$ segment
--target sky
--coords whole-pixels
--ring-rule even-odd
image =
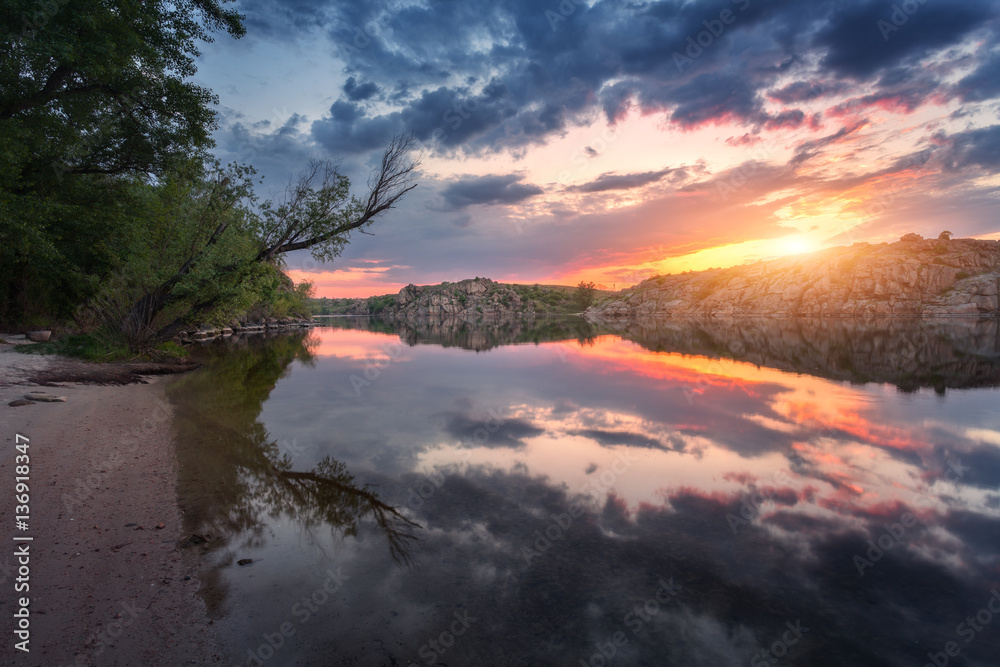
[[[224,161],[250,162],[264,177],[262,196],[278,194],[312,156],[338,160],[361,196],[370,170],[396,131],[414,135],[420,184],[365,234],[355,234],[339,259],[322,264],[303,251],[286,258],[293,279],[313,281],[318,296],[354,297],[395,292],[407,284],[428,284],[483,276],[506,282],[572,285],[586,279],[616,290],[657,274],[735,265],[838,245],[894,241],[909,231],[933,237],[946,229],[961,237],[1000,238],[1000,0],[811,1],[773,0],[633,0],[361,0],[349,2],[237,0],[248,34],[238,41],[223,35],[203,47],[195,79],[219,97],[215,155]]]

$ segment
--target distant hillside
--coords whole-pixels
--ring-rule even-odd
[[[751,314],[799,315],[878,315],[1000,314],[1000,242],[970,239],[930,240],[910,233],[897,243],[883,244],[857,243],[849,247],[837,247],[809,254],[729,268],[651,278],[589,308],[586,316],[596,320],[648,315],[728,315]]]
[[[474,278],[458,282],[424,286],[409,285],[397,293],[360,299],[312,299],[314,314],[379,315],[393,317],[421,317],[429,315],[457,315],[465,318],[498,317],[544,314],[565,314],[582,312],[597,299],[616,294],[610,291],[555,285],[529,285],[500,283],[486,278]]]

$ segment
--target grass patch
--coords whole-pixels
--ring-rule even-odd
[[[173,341],[167,341],[156,346],[150,356],[157,361],[173,360],[186,358],[187,354],[185,348],[179,344]]]
[[[111,345],[101,338],[88,334],[77,334],[62,339],[30,344],[18,345],[15,350],[22,353],[47,355],[52,354],[59,355],[92,361],[115,361],[132,358],[134,355],[124,346]]]
[[[21,353],[47,355],[58,355],[96,362],[110,362],[130,360],[168,361],[182,359],[187,356],[184,348],[173,341],[168,341],[158,345],[146,354],[137,355],[129,350],[127,346],[109,341],[106,337],[90,334],[76,334],[61,339],[31,344],[18,345],[15,350]]]

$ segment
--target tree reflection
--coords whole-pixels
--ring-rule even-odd
[[[175,422],[178,433],[179,495],[185,514],[185,530],[206,540],[212,549],[239,535],[247,547],[262,545],[269,519],[291,518],[305,533],[327,525],[336,537],[357,536],[362,523],[369,520],[386,536],[392,558],[402,565],[411,563],[409,550],[419,526],[386,503],[368,485],[358,483],[342,463],[328,456],[309,471],[294,470],[295,443],[276,442],[258,419],[264,402],[280,379],[289,373],[293,360],[312,366],[317,339],[303,334],[237,338],[204,347],[197,355],[207,367],[189,374],[169,387],[168,394],[175,407]]]
[[[444,347],[457,347],[468,350],[483,351],[507,345],[553,342],[575,340],[581,345],[592,345],[596,337],[602,333],[599,327],[579,316],[495,317],[477,320],[451,315],[438,315],[407,318],[353,317],[322,318],[321,324],[325,327],[395,334],[406,344],[412,346],[428,344]]]

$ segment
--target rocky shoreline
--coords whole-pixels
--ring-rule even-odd
[[[186,345],[198,342],[206,342],[235,335],[258,333],[270,331],[291,330],[315,326],[315,322],[310,319],[295,317],[272,318],[264,317],[257,321],[237,320],[231,320],[226,326],[218,327],[203,325],[187,329],[178,333],[173,340],[178,343]]]
[[[1000,315],[1000,241],[968,239],[924,239],[913,233],[892,244],[858,243],[807,254],[729,268],[655,277],[589,308],[586,316],[599,320],[666,315],[705,316],[758,315],[802,316],[941,315]]]

